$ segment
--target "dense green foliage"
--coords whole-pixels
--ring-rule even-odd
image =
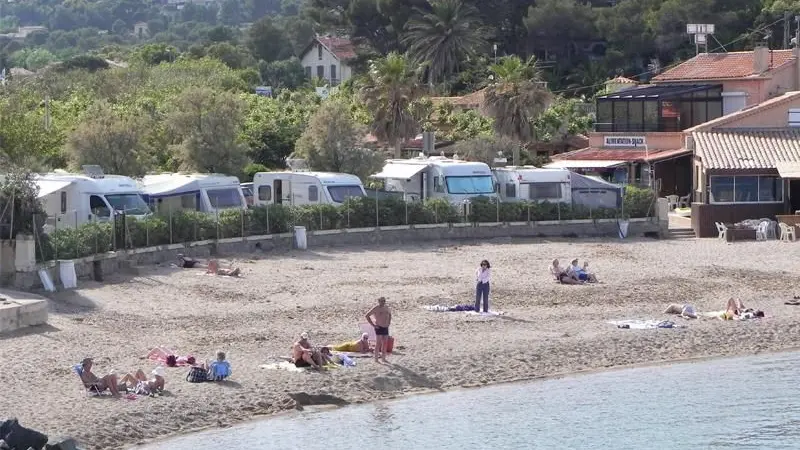
[[[37,257],[46,259],[59,258],[76,258],[123,248],[138,248],[166,244],[291,232],[294,226],[304,226],[308,231],[385,226],[449,223],[526,222],[562,220],[644,217],[652,215],[654,199],[652,191],[627,187],[623,209],[594,209],[551,203],[497,203],[485,198],[477,198],[472,202],[470,214],[467,218],[453,205],[442,199],[408,203],[393,197],[377,200],[370,197],[351,199],[341,206],[327,205],[295,206],[274,205],[255,207],[249,210],[226,210],[217,216],[202,213],[181,211],[165,216],[154,216],[139,220],[120,216],[115,223],[91,223],[75,228],[56,230],[40,246]]]

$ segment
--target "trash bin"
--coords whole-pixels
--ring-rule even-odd
[[[624,220],[620,220],[622,221],[618,221],[618,226],[620,240],[626,238],[628,234],[629,222],[630,221]]]
[[[303,250],[307,249],[307,243],[306,228],[302,226],[295,226],[294,228],[295,244],[295,248]]]

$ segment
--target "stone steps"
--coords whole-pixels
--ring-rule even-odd
[[[0,291],[0,334],[32,326],[41,325],[47,323],[48,314],[47,301],[42,298],[34,298],[30,295],[25,295],[24,298],[20,298],[16,295],[12,295],[12,292],[4,292]]]
[[[691,228],[673,228],[669,230],[669,237],[672,239],[695,239],[696,237],[694,230]]]

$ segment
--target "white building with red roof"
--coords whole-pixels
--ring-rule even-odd
[[[355,48],[350,39],[331,36],[316,36],[303,51],[299,56],[307,77],[326,80],[331,86],[335,86],[348,79],[353,75],[348,62],[356,58]]]

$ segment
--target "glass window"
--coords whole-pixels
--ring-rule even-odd
[[[534,200],[552,200],[561,198],[561,183],[555,182],[550,182],[548,183],[531,183],[529,186],[529,199]]]
[[[317,202],[319,199],[319,195],[317,186],[312,185],[308,187],[308,200],[311,202]]]
[[[693,108],[692,107],[693,103],[688,101],[684,101],[680,103],[680,114],[679,118],[680,122],[680,130],[682,130],[691,127],[693,123],[692,112]]]
[[[260,201],[271,201],[272,199],[272,190],[271,186],[267,185],[263,185],[258,187],[258,197]]]
[[[324,79],[324,66],[320,65],[318,65],[317,68],[317,78],[322,79]]]
[[[181,207],[182,209],[193,210],[197,210],[197,194],[188,194],[180,197]]]
[[[513,198],[517,197],[516,196],[516,187],[515,183],[506,183],[506,197]]]
[[[608,101],[598,100],[597,105],[597,131],[612,131],[612,125],[613,121],[612,114],[612,102]]]
[[[337,77],[336,78],[337,72],[337,66],[333,64],[331,65],[330,66],[330,76],[331,80],[335,80]]]
[[[628,113],[628,102],[622,101],[614,101],[613,104],[613,110],[614,114],[613,123],[613,131],[628,131],[629,124]]]
[[[692,103],[692,111],[693,109],[692,118],[692,126],[695,126],[704,123],[708,121],[706,109],[707,102],[703,101],[696,101]]]
[[[211,189],[207,190],[209,201],[212,207],[221,209],[226,208],[239,208],[243,207],[240,191],[238,188],[228,188],[226,189]]]
[[[106,195],[106,199],[111,206],[116,211],[124,212],[125,214],[138,215],[144,215],[150,213],[150,209],[139,194],[132,193],[130,194],[120,194]]]
[[[311,66],[305,66],[305,75],[307,78],[311,78],[312,70]]]
[[[658,106],[658,101],[645,101],[643,107],[643,114],[644,122],[643,126],[645,131],[658,131],[659,127]]]
[[[66,213],[67,209],[67,193],[62,191],[60,195],[60,202],[61,214]]]
[[[643,107],[644,101],[629,101],[628,104],[628,112],[630,127],[630,131],[643,131]]]
[[[104,200],[100,196],[94,195],[90,195],[90,209],[91,213],[99,217],[110,217],[110,211]]]
[[[735,202],[758,202],[758,176],[736,176],[734,179]]]
[[[780,177],[760,176],[759,179],[759,202],[779,202],[783,201],[783,181]]]
[[[320,43],[318,46],[318,59],[321,60],[322,60],[323,56],[323,47]]]
[[[723,116],[723,111],[722,100],[714,100],[712,101],[708,101],[707,106],[707,118],[709,121]]]
[[[710,198],[712,203],[729,203],[734,201],[734,177],[720,176],[712,176],[710,179]]]
[[[337,203],[342,203],[349,198],[365,197],[365,196],[361,186],[355,185],[350,185],[344,186],[328,186],[327,189],[330,195],[332,200]]]
[[[494,191],[494,186],[492,176],[449,176],[444,178],[447,188],[447,192],[451,194],[472,194],[476,195],[487,194],[492,194]]]

